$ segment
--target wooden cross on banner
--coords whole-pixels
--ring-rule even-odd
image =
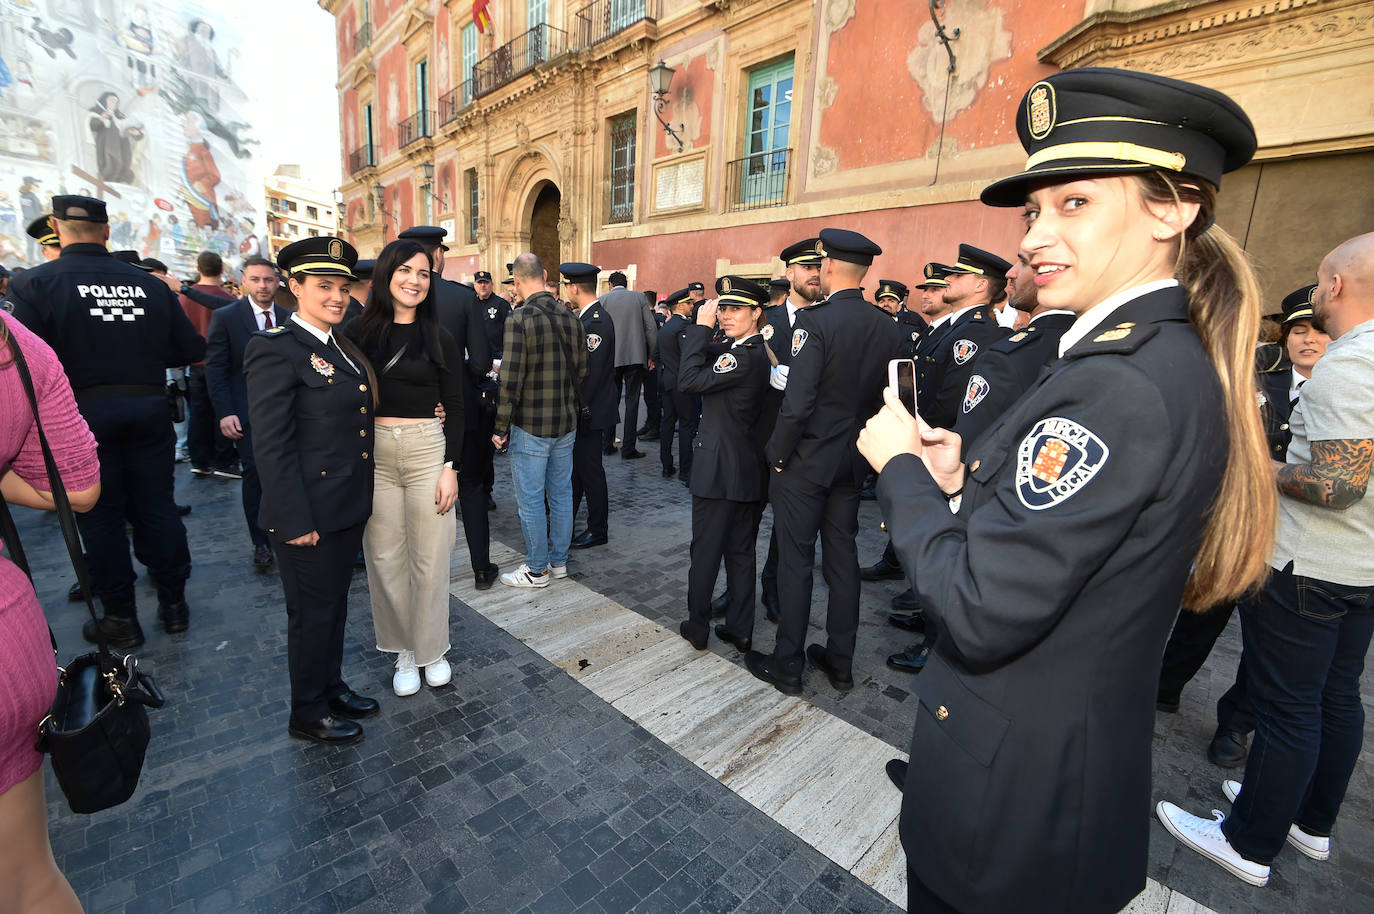
[[[93,184],[99,198],[104,199],[106,195],[111,196],[117,199],[122,199],[122,195],[107,184],[101,178],[91,175],[77,166],[72,166],[72,172],[77,176]]]

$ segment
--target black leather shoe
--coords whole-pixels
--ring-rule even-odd
[[[85,598],[80,585],[79,581],[71,586],[67,593],[68,600],[72,602],[84,602]]]
[[[776,595],[765,593],[762,599],[767,620],[775,624],[780,621],[780,605]]]
[[[913,613],[893,613],[888,616],[888,622],[895,627],[910,632],[923,633],[925,629],[924,613],[918,611]]]
[[[907,590],[893,597],[890,603],[891,608],[900,612],[919,612],[921,609],[920,605],[915,596],[914,589],[908,588]]]
[[[362,740],[364,736],[363,728],[354,721],[325,717],[316,721],[305,723],[299,723],[294,720],[290,721],[288,731],[291,736],[327,745],[348,745]]]
[[[491,588],[498,576],[499,568],[495,563],[490,563],[482,570],[474,572],[474,582],[477,590],[487,590]]]
[[[359,695],[350,689],[331,699],[328,704],[331,712],[336,716],[352,719],[359,719],[377,714],[380,710],[380,703],[374,699]]]
[[[752,644],[752,638],[738,638],[729,632],[724,625],[718,624],[714,626],[714,632],[719,639],[733,645],[736,649],[742,653],[747,653],[751,650]]]
[[[838,670],[829,660],[827,650],[823,645],[813,644],[807,647],[806,656],[816,668],[825,674],[829,680],[832,687],[839,691],[850,691],[854,685],[852,672]]]
[[[580,549],[604,545],[609,541],[607,535],[597,535],[587,531],[574,538],[570,543],[571,548]]]
[[[617,449],[614,445],[608,445],[603,448],[603,455],[608,456],[615,454]]]
[[[885,765],[885,770],[889,778],[899,791],[904,791],[904,786],[909,766],[908,762],[897,759],[891,759]]]
[[[646,457],[645,453],[636,449],[626,452],[622,450],[621,458],[626,460],[635,459],[640,459]]]
[[[1158,711],[1173,714],[1178,713],[1180,706],[1180,696],[1176,695],[1166,695],[1161,693],[1157,695],[1156,707]]]
[[[1225,768],[1236,768],[1245,763],[1248,755],[1248,739],[1247,734],[1218,729],[1208,746],[1207,757],[1215,765]]]
[[[929,658],[931,646],[929,642],[921,642],[920,644],[914,645],[903,652],[889,656],[886,662],[889,667],[897,671],[915,674],[921,672]]]
[[[265,544],[261,544],[254,547],[253,560],[254,567],[260,569],[266,569],[271,567],[274,563],[274,558],[269,546]]]
[[[123,650],[131,650],[144,645],[145,639],[140,624],[136,618],[128,618],[114,617],[107,614],[100,619],[100,627],[110,647]],[[87,620],[82,627],[83,638],[91,643],[98,643],[95,620]]]
[[[714,619],[723,618],[728,611],[730,595],[728,590],[712,601],[711,608],[711,617]]]
[[[685,487],[690,488],[690,476],[684,473],[679,476],[680,480]]]
[[[661,474],[663,478],[670,478],[674,476],[677,471],[675,467],[671,466],[667,466],[662,469]]]
[[[169,634],[175,634],[184,633],[189,628],[189,607],[185,600],[181,600],[170,603],[160,603],[157,612],[158,618],[164,631]]]
[[[657,436],[658,432],[657,426],[652,428],[647,424],[636,430],[636,437],[641,439],[650,434]]]
[[[177,504],[175,506],[179,516],[184,516],[189,515],[192,511],[192,506]]]
[[[497,510],[497,504],[492,497],[488,494],[487,501],[487,508],[488,512]]]
[[[890,563],[881,558],[877,563],[861,570],[860,575],[862,580],[870,581],[885,580],[898,580],[904,578],[904,573],[899,564]]]
[[[637,439],[644,441],[657,441],[659,438],[659,433],[655,430],[648,430],[650,431],[637,432]]]
[[[680,623],[679,630],[680,635],[692,645],[695,650],[702,651],[707,648],[709,634],[707,632],[695,633],[688,619]]]
[[[744,654],[745,664],[750,673],[759,679],[772,685],[780,692],[790,695],[798,695],[802,693],[801,676],[788,674],[775,668],[775,659],[770,655],[752,650]]]

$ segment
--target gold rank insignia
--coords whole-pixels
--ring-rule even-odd
[[[311,367],[324,377],[329,378],[333,376],[336,370],[334,366],[318,354],[312,353],[310,356],[310,363]]]
[[[286,328],[283,326],[278,325],[271,328],[266,331],[269,334],[277,334],[283,332]]]
[[[1028,334],[1023,330],[1018,332],[1014,334],[1009,338],[1009,342],[1017,342],[1025,338]]]
[[[1123,322],[1113,329],[1103,332],[1094,338],[1092,342],[1109,342],[1121,340],[1129,335],[1135,325],[1133,322]]]

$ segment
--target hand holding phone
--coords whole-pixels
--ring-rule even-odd
[[[912,416],[917,416],[916,389],[916,372],[914,359],[891,359],[888,364],[888,385],[898,397],[900,401]]]

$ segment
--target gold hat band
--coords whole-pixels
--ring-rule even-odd
[[[1029,171],[1046,162],[1068,159],[1091,159],[1117,161],[1127,165],[1141,163],[1181,173],[1186,164],[1186,155],[1126,142],[1070,142],[1056,145],[1043,149],[1028,158],[1025,168]]]
[[[791,259],[787,261],[787,266],[798,264],[809,264],[812,262],[817,262],[821,259],[820,255],[813,252],[807,252]]]
[[[956,263],[957,272],[963,272],[981,275],[986,275],[984,270],[975,266],[961,262]]]
[[[38,243],[43,246],[59,244],[59,238],[55,233],[51,233],[42,236],[38,239]]]
[[[719,305],[732,304],[750,307],[763,307],[760,303],[746,296],[735,294],[721,294],[717,300]]]
[[[1309,319],[1313,317],[1313,309],[1309,306],[1298,309],[1282,318],[1282,323],[1288,323],[1295,320],[1304,319]]]
[[[332,261],[301,261],[292,265],[287,271],[289,273],[322,272],[338,273],[344,275],[352,276],[352,269],[345,264]]]

